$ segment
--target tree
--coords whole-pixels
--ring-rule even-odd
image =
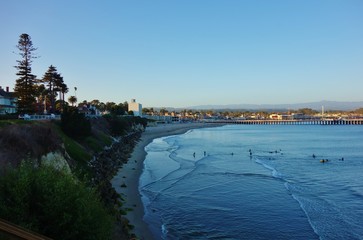
[[[127,104],[125,107],[126,101],[125,103],[121,103],[117,104],[113,102],[106,102],[105,106],[104,104],[105,110],[109,111],[111,114],[118,115],[123,115],[128,111],[124,109],[126,108],[127,110],[128,106]]]
[[[68,98],[68,102],[71,103],[72,106],[75,106],[73,105],[77,102],[77,98],[75,96],[71,96]]]
[[[17,98],[18,111],[21,113],[31,113],[35,111],[36,95],[35,82],[36,76],[31,73],[31,69],[32,59],[36,58],[33,52],[37,50],[33,45],[30,35],[23,33],[20,37],[17,47],[19,51],[19,54],[22,58],[22,60],[17,60],[18,65],[14,67],[19,71],[15,74],[20,77],[16,81],[15,87],[14,91]]]
[[[161,108],[159,112],[160,112],[160,115],[164,116],[167,112],[168,114],[168,110],[165,108]]]
[[[100,105],[100,101],[97,99],[95,99],[91,101],[90,104],[96,107],[98,107]]]
[[[151,112],[150,109],[146,108],[142,108],[142,112],[145,116],[145,113],[147,115]]]
[[[55,97],[56,99],[54,88],[55,90],[55,79],[57,76],[57,69],[52,65],[47,69],[49,70],[45,73],[43,78],[42,81],[45,85],[47,89],[47,98],[49,99],[50,103],[50,112],[52,113],[54,112],[55,104]]]
[[[105,106],[105,110],[109,111],[110,113],[112,110],[113,106],[114,106],[117,104],[113,102],[106,102]]]
[[[57,71],[56,67],[53,66],[53,65],[49,66],[49,67],[42,80],[42,84],[43,83],[46,85],[48,94],[48,98],[51,104],[50,107],[50,113],[54,113],[56,108],[55,104],[58,93],[58,92],[62,92],[63,100],[64,102],[64,93],[69,90],[68,89],[67,85],[64,83],[63,78]]]
[[[304,108],[300,109],[296,112],[301,113],[305,115],[309,115],[311,116],[317,113],[318,112],[314,110],[309,108]]]
[[[44,85],[45,84],[40,84],[36,85],[36,95],[38,99],[37,107],[37,111],[40,115],[46,109],[46,105],[48,104],[49,99],[47,99],[47,92],[48,92]],[[39,82],[41,82],[40,80]]]
[[[65,83],[64,82],[60,84],[60,91],[62,94],[62,99],[61,97],[62,105],[62,110],[63,112],[66,103],[65,100],[65,95],[64,97],[65,93],[66,93],[70,90],[69,89]],[[63,82],[63,77],[62,80]]]
[[[61,127],[64,132],[69,136],[77,139],[81,139],[83,138],[91,135],[91,125],[90,121],[86,118],[84,114],[79,112],[77,108],[65,108],[61,116]]]
[[[104,112],[106,109],[106,104],[104,102],[100,102],[98,106],[98,109],[102,112]]]
[[[354,113],[359,114],[363,114],[363,108],[358,108],[360,109],[356,109],[354,112]]]

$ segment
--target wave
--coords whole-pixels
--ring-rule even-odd
[[[342,210],[335,202],[327,200],[325,197],[320,197],[320,193],[308,187],[304,187],[299,183],[286,182],[285,185],[286,189],[290,192],[292,197],[297,201],[307,217],[310,225],[316,234],[322,239],[346,239],[349,235],[349,239],[363,239],[363,236],[357,233],[363,232],[363,228],[360,222],[358,222],[348,213]],[[334,229],[339,226],[340,232]]]
[[[251,218],[241,219],[253,223],[256,217],[261,217],[261,223],[270,223],[278,229],[279,220],[263,221],[266,216],[277,216],[284,225],[275,236],[282,236],[280,232],[293,230],[297,237],[309,236],[304,239],[363,239],[363,227],[360,222],[363,216],[361,204],[363,193],[359,169],[363,165],[362,161],[355,161],[345,153],[352,147],[342,147],[336,139],[340,134],[315,127],[307,133],[305,127],[290,127],[276,132],[275,128],[262,129],[249,126],[232,126],[227,129],[196,131],[187,135],[170,136],[163,139],[162,146],[156,146],[160,140],[146,150],[156,151],[156,155],[167,159],[152,159],[160,162],[151,164],[150,171],[155,171],[155,177],[141,191],[154,202],[147,204],[152,217],[162,217],[161,225],[157,225],[160,238],[162,232],[164,239],[178,239],[187,235],[191,239],[213,239],[212,229],[223,229],[223,234],[219,231],[216,236],[221,236],[225,233],[232,233],[235,229],[228,225],[225,229],[217,223],[215,228],[208,228],[199,224],[205,220],[210,227],[212,216],[228,216],[226,220],[236,221],[231,213],[240,208],[240,216]],[[332,161],[324,166],[310,157],[313,153],[333,159],[344,156],[346,161]],[[257,203],[272,212],[264,211],[253,211]],[[256,236],[255,225],[251,224],[248,229],[252,229],[251,236]],[[270,226],[261,226],[261,231],[266,230],[271,237]],[[338,146],[344,150],[335,151],[331,146]],[[269,151],[269,149],[278,149],[283,146],[284,150]],[[253,149],[253,155],[249,156],[248,149]],[[206,157],[203,153],[204,149],[209,153]],[[354,151],[356,155],[361,156],[361,152]],[[298,221],[289,223],[290,218]],[[318,139],[314,143],[310,139]],[[195,151],[197,157],[192,157]],[[199,220],[198,214],[203,215]]]
[[[268,164],[264,161],[263,160],[258,158],[259,157],[255,157],[255,162],[259,164],[260,164],[266,168],[266,169],[271,170],[272,176],[279,179],[286,180],[283,178],[283,174],[281,174],[281,173],[277,171],[277,169],[272,166]]]

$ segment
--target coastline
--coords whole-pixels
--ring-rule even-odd
[[[139,191],[139,180],[142,173],[144,165],[143,162],[146,156],[145,147],[155,139],[166,136],[182,134],[192,129],[201,128],[222,126],[225,124],[191,123],[179,123],[177,124],[163,124],[152,127],[147,127],[145,131],[143,132],[139,141],[136,145],[127,163],[123,164],[111,181],[111,183],[117,193],[122,195],[125,200],[124,204],[124,208],[128,208],[133,210],[127,212],[126,218],[129,220],[130,224],[134,226],[132,232],[136,235],[138,239],[144,239],[149,240],[153,238],[148,226],[143,220],[144,214],[144,208]]]

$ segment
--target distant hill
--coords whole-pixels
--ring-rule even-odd
[[[204,110],[208,110],[212,109],[214,110],[218,109],[218,110],[222,109],[241,110],[294,110],[305,108],[309,108],[314,110],[321,111],[323,105],[325,110],[339,110],[346,111],[355,110],[359,108],[363,108],[363,101],[355,102],[349,102],[327,101],[321,101],[319,102],[302,103],[292,104],[239,104],[217,105],[203,105],[186,107],[186,109]]]

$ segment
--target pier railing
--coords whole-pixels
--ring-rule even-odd
[[[269,120],[271,119],[265,120],[235,120],[229,119],[231,120],[206,120],[203,122],[214,123],[236,124],[251,125],[363,125],[363,119],[315,119],[293,120]]]

